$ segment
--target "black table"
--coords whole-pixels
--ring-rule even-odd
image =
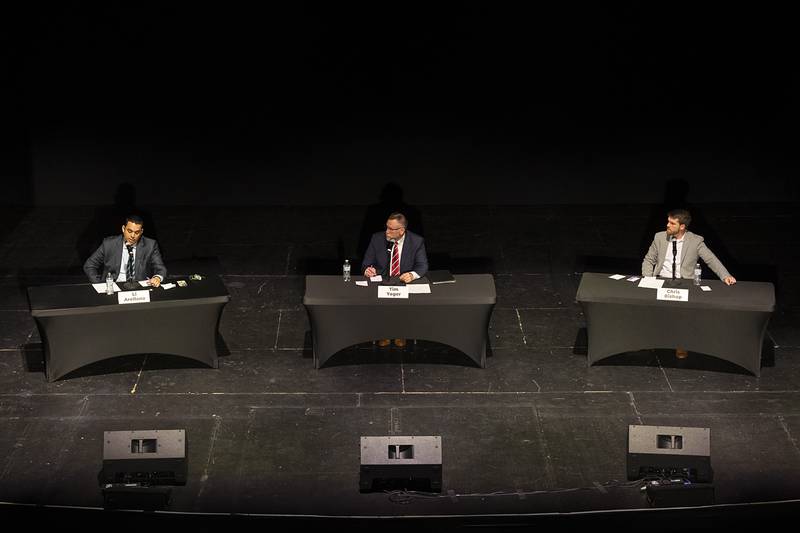
[[[98,294],[90,284],[44,286],[28,288],[29,305],[43,342],[47,381],[53,381],[76,369],[91,363],[121,355],[145,353],[156,353],[177,355],[202,362],[214,368],[218,368],[216,342],[217,331],[223,308],[231,298],[219,277],[210,277],[197,281],[189,281],[187,286],[170,289],[154,288],[150,290],[151,303],[119,304],[117,295]]]
[[[406,338],[436,341],[453,347],[463,352],[483,368],[485,364],[489,322],[496,299],[494,280],[490,274],[455,276],[456,283],[430,285],[431,294],[411,294],[408,299],[378,299],[376,282],[366,287],[357,286],[354,281],[365,279],[356,275],[351,282],[344,282],[340,276],[307,276],[305,296],[303,302],[308,312],[311,324],[315,367],[320,368],[332,355],[349,346],[377,339]],[[425,283],[424,278],[415,283]]]
[[[679,280],[679,288],[689,289],[689,297],[687,302],[663,301],[656,299],[656,289],[637,288],[638,282],[610,279],[608,274],[584,273],[576,297],[583,307],[588,331],[588,365],[615,354],[649,348],[680,348],[713,356],[736,364],[760,376],[762,345],[768,322],[775,305],[774,287],[771,283],[753,282],[739,282],[731,287],[718,280],[702,280],[701,285],[708,285],[713,291],[705,292],[693,285],[691,280]]]

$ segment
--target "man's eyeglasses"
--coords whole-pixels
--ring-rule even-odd
[[[386,230],[389,231],[399,231],[405,229],[404,227],[394,228],[389,228],[387,225]]]

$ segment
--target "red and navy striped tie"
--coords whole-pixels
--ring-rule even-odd
[[[399,244],[395,241],[392,252],[390,274],[391,277],[395,277],[400,275],[400,267]]]

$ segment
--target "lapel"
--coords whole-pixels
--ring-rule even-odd
[[[669,237],[666,232],[662,232],[662,238],[658,240],[660,240],[659,252],[658,263],[656,266],[656,276],[660,272],[666,259],[667,255],[670,251],[670,242]]]
[[[682,246],[680,267],[681,271],[691,246],[693,246],[694,242],[694,234],[687,231],[684,236],[684,241]]]
[[[121,234],[114,242],[114,244],[111,256],[112,260],[109,270],[115,272],[119,275],[121,266],[121,261],[122,253],[124,246],[124,238]]]
[[[677,271],[681,272],[686,259],[688,250],[690,250],[694,240],[694,234],[687,231],[684,235],[684,238],[681,250],[681,255],[680,262],[677,266]],[[663,264],[671,250],[671,242],[669,237],[664,231],[662,241],[663,246],[659,247],[659,256],[657,268],[657,271],[660,271]]]
[[[410,270],[412,265],[409,264],[409,258],[412,257],[411,251],[413,239],[410,234],[406,232],[403,244],[401,256],[400,258],[401,272],[405,272]]]
[[[147,245],[143,235],[137,246],[135,257],[135,278],[142,279],[146,279],[145,273],[143,269],[144,267],[144,259],[146,255],[146,251]]]

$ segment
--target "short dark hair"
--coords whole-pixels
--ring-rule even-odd
[[[667,214],[668,218],[672,218],[677,219],[679,223],[685,225],[687,229],[690,224],[692,219],[691,215],[688,210],[684,209],[673,209]]]
[[[124,224],[125,226],[129,221],[142,226],[144,225],[144,221],[142,217],[136,214],[131,214],[126,217]]]
[[[399,212],[395,212],[389,215],[387,220],[395,220],[405,228],[407,227],[407,220],[404,214],[403,214]]]

